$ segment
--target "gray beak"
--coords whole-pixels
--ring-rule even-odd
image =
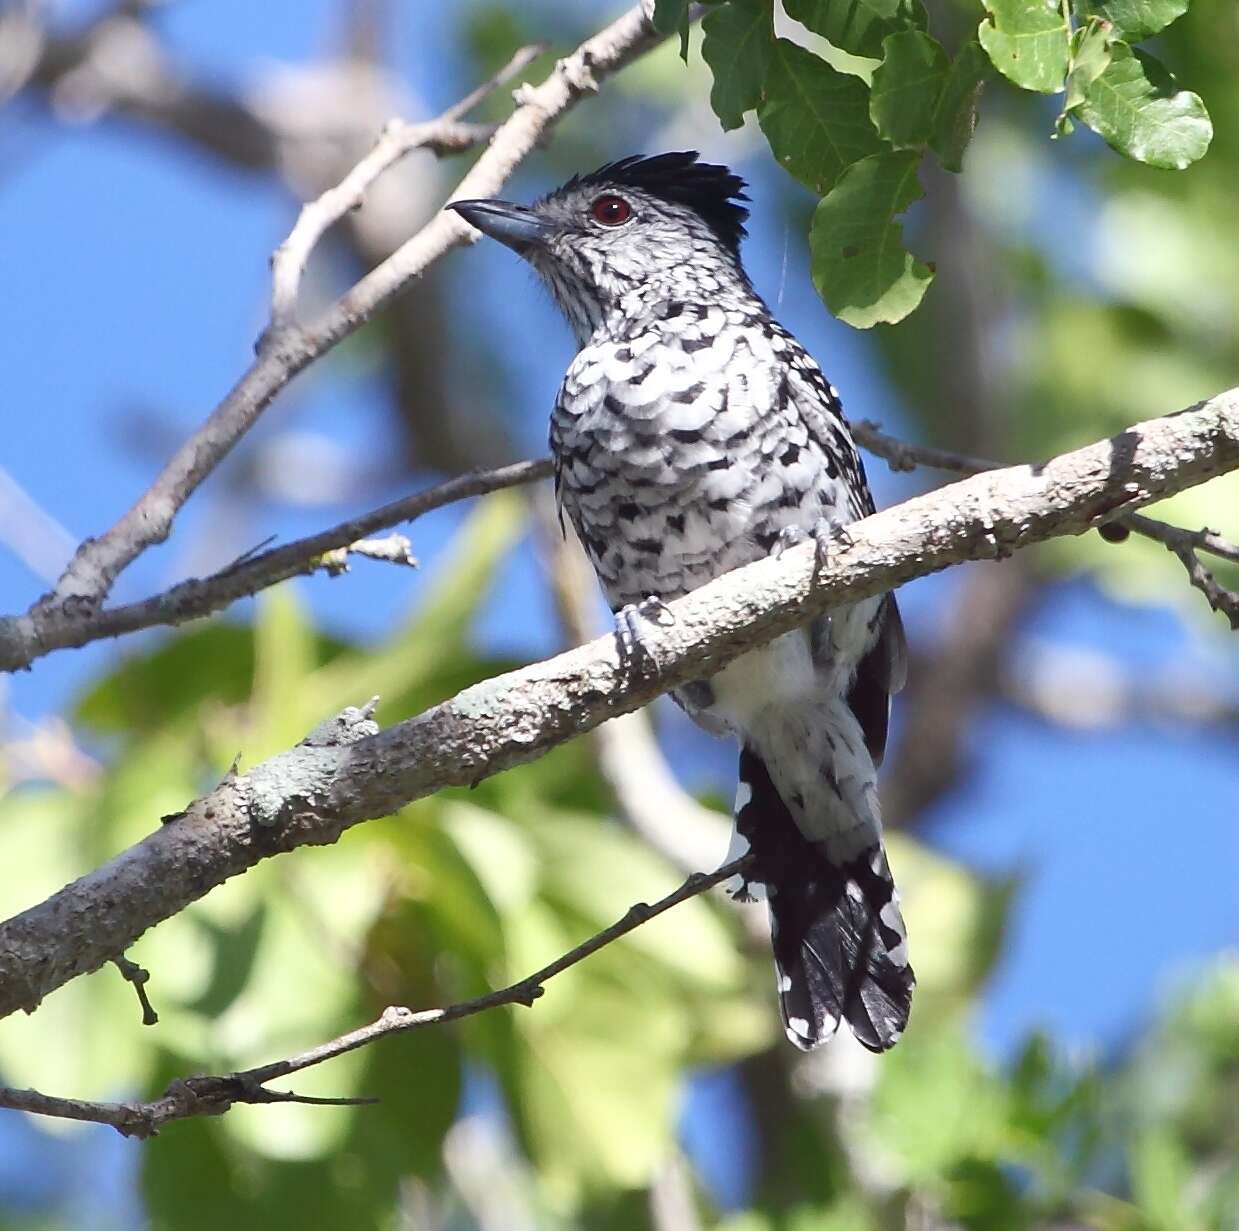
[[[545,243],[556,228],[527,207],[498,200],[480,199],[449,202],[447,207],[456,211],[470,224],[488,236],[497,240],[520,254],[524,254],[528,249]]]

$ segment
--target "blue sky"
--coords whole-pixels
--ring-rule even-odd
[[[66,129],[19,103],[0,132],[0,215],[4,220],[0,359],[5,375],[0,467],[76,539],[110,525],[243,369],[264,318],[269,254],[293,220],[293,204],[275,188],[119,124]],[[1239,864],[1234,737],[1132,725],[1088,735],[1058,730],[997,706],[975,731],[980,770],[972,781],[937,808],[925,833],[936,846],[980,870],[1025,875],[1008,947],[981,1009],[978,1034],[995,1055],[1007,1054],[1030,1028],[1046,1024],[1073,1047],[1090,1050],[1121,1044],[1175,979],[1239,939],[1233,868]],[[736,162],[754,182],[756,217],[747,259],[756,284],[821,360],[853,413],[900,429],[900,411],[863,338],[828,318],[807,282],[802,241],[772,209],[772,169],[742,140],[711,132],[709,154]],[[512,421],[527,452],[544,449],[546,410],[571,347],[567,335],[523,268],[496,245],[482,245],[447,257],[449,278],[486,289],[476,313],[478,338],[494,342],[515,382]],[[236,85],[274,59],[297,60],[319,55],[335,33],[335,5],[325,0],[214,0],[169,6],[157,19],[182,57],[203,73]],[[1051,644],[1102,649],[1137,675],[1190,668],[1239,691],[1233,662],[1164,609],[1119,607],[1081,581],[1062,584],[1023,632]],[[135,599],[200,567],[220,564],[270,534],[291,539],[395,493],[373,490],[365,501],[311,509],[258,501],[233,525],[226,472],[213,479],[181,518],[172,542],[140,559],[117,586],[116,599]],[[383,457],[389,429],[376,381],[341,364],[316,369],[283,395],[241,451],[287,441],[290,432],[329,443],[345,460]],[[302,585],[321,620],[361,637],[378,636],[417,595],[419,576],[364,563],[344,580],[311,579]],[[530,657],[553,649],[548,612],[532,556],[526,552],[505,571],[478,634],[490,645]],[[31,719],[54,711],[125,649],[107,644],[50,656],[8,682],[8,705]],[[415,32],[405,25],[393,43],[399,67],[432,110],[460,93],[459,63],[440,15]],[[695,788],[730,792],[731,754],[674,729],[677,767]],[[952,575],[913,584],[903,600],[910,633],[931,625],[958,578]],[[40,580],[0,545],[0,611],[20,611],[40,592]],[[453,508],[414,526],[415,553],[431,562],[462,514]],[[914,481],[870,465],[880,503],[897,499]],[[544,162],[535,153],[518,182],[531,191],[546,186]]]

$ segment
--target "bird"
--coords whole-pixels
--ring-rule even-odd
[[[488,198],[449,203],[472,227],[518,253],[541,278],[575,336],[578,349],[562,380],[549,422],[558,509],[571,520],[616,617],[616,633],[625,654],[647,650],[666,603],[735,568],[812,539],[820,564],[847,538],[847,526],[875,511],[873,498],[837,392],[799,341],[776,320],[744,271],[740,253],[750,202],[744,179],[690,151],[624,157],[570,180],[530,206]],[[900,905],[882,839],[876,776],[886,745],[891,698],[905,681],[907,650],[895,597],[885,594],[838,607],[671,694],[702,728],[740,743],[731,859],[748,858],[729,891],[768,902],[780,1015],[790,1043],[807,1052],[831,1038],[845,1021],[859,1043],[877,1053],[894,1046],[907,1025],[915,982]]]

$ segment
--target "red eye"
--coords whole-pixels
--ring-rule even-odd
[[[633,214],[628,202],[621,197],[614,195],[604,195],[599,197],[592,203],[591,210],[594,220],[604,226],[613,227],[621,225],[629,220]]]

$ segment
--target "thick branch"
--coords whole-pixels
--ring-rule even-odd
[[[225,782],[140,843],[32,909],[0,925],[0,1014],[34,1008],[49,991],[123,953],[145,930],[269,855],[304,845],[334,842],[343,829],[449,785],[465,785],[534,758],[556,744],[630,710],[839,604],[871,596],[963,560],[999,557],[1052,537],[1083,532],[1119,515],[1239,467],[1239,396],[1232,392],[1171,416],[1137,425],[1116,436],[1038,465],[988,472],[924,495],[852,525],[826,573],[815,578],[811,543],[728,574],[670,604],[674,620],[651,635],[661,670],[640,676],[623,666],[611,637],[473,687],[417,717],[374,735],[367,715],[353,711],[317,732],[304,744]]]
[[[425,227],[339,299],[315,326],[304,329],[286,327],[267,335],[257,359],[189,441],[185,443],[138,502],[103,536],[83,542],[53,591],[36,606],[41,609],[66,602],[96,606],[105,598],[119,573],[143,551],[167,538],[178,510],[293,377],[357,329],[431,263],[452,248],[475,241],[478,234],[454,213],[440,211]],[[492,196],[521,161],[571,107],[604,79],[663,40],[637,6],[561,61],[542,85],[522,91],[518,107],[496,132],[488,148],[457,187],[457,197]]]
[[[140,1103],[104,1103],[53,1097],[30,1090],[0,1089],[0,1106],[55,1117],[97,1122],[113,1126],[125,1136],[150,1137],[170,1121],[225,1112],[235,1103],[297,1102],[335,1105],[371,1102],[376,1100],[347,1098],[335,1099],[312,1098],[266,1088],[266,1083],[298,1072],[398,1033],[425,1026],[453,1021],[504,1005],[531,1005],[542,995],[547,981],[675,906],[701,894],[741,871],[749,857],[743,856],[708,874],[696,873],[675,890],[652,904],[637,903],[619,920],[520,981],[482,996],[438,1009],[414,1011],[402,1006],[389,1006],[377,1020],[289,1058],[228,1075],[191,1077],[174,1081],[159,1099]]]

